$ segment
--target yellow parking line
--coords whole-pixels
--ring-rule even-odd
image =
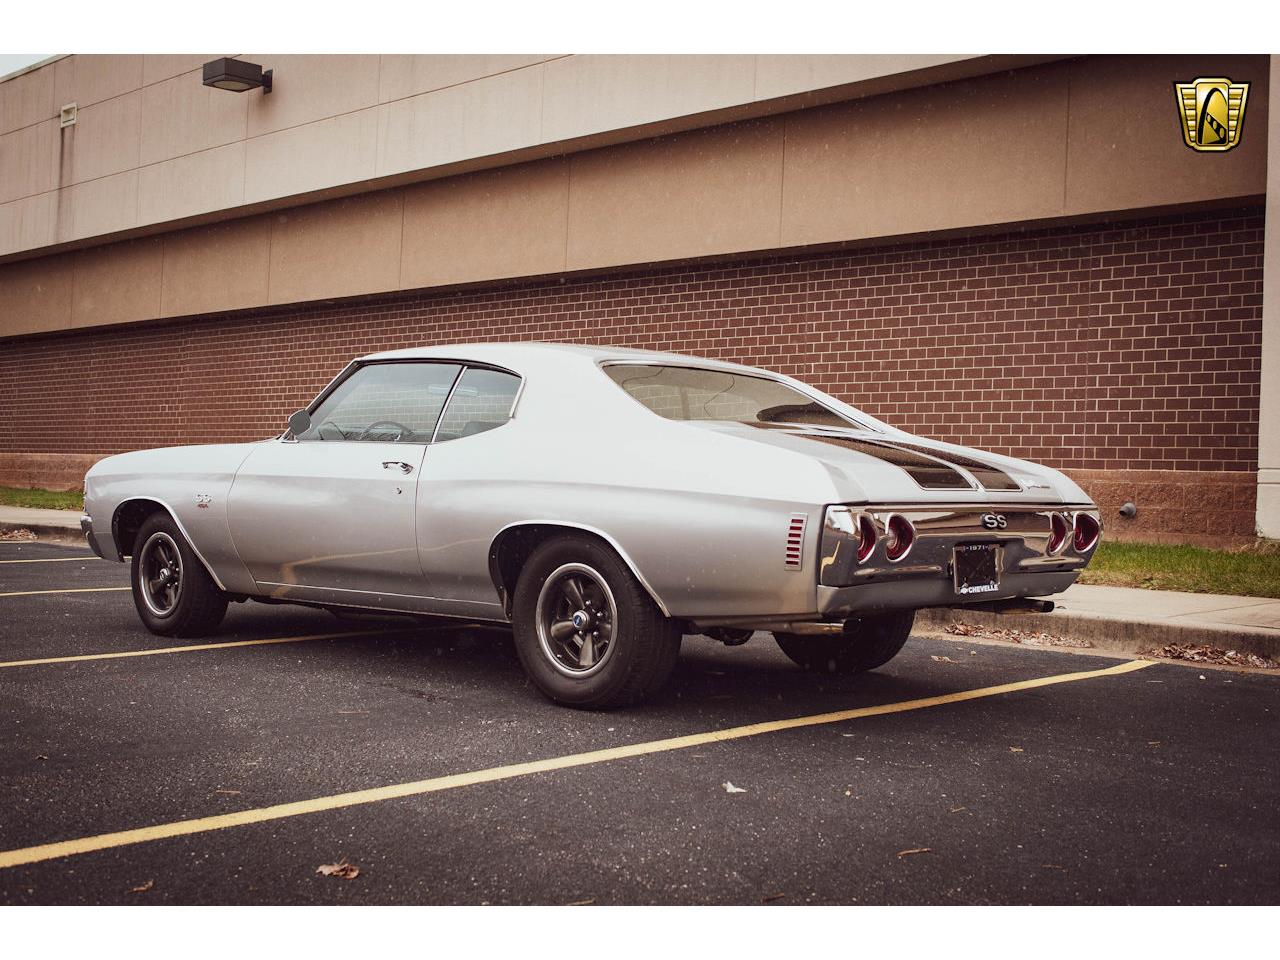
[[[0,593],[0,597],[10,597],[40,595],[94,592],[110,592],[129,591],[132,587],[119,587],[77,588],[10,592]]]
[[[271,645],[399,632],[415,628],[406,627],[384,630],[361,630],[298,636],[198,644],[127,651],[100,653],[0,662],[0,669],[50,664],[150,656],[262,645]]]
[[[436,792],[462,787],[762,735],[768,733],[940,706],[1029,689],[1126,673],[1153,665],[1152,661],[1130,661],[1104,669],[1057,675],[907,701],[754,724],[427,779],[219,815],[179,821],[0,852],[0,869],[124,846]]]
[[[0,564],[36,563],[53,562],[66,562],[88,560],[95,560],[100,559],[93,555],[85,556],[48,558],[14,559],[10,559],[0,560]]]

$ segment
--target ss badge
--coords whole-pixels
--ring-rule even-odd
[[[1005,529],[1007,526],[1007,521],[1005,516],[1001,514],[990,513],[982,514],[981,521],[984,527],[991,530],[1000,529]]]

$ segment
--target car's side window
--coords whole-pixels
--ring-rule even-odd
[[[388,362],[364,365],[340,383],[311,414],[311,427],[296,438],[301,441],[347,441],[429,443],[447,399],[461,368],[459,364],[420,362]]]
[[[503,371],[473,367],[468,367],[454,389],[436,435],[437,442],[472,436],[501,426],[509,420],[521,381],[519,377]]]

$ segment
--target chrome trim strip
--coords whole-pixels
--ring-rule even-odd
[[[445,417],[449,404],[453,397],[459,383],[468,368],[467,364],[463,363],[460,367],[448,392],[439,414],[431,436],[427,444],[428,446],[434,444],[441,424]]]
[[[461,601],[456,598],[448,598],[420,595],[412,595],[378,591],[367,591],[327,586],[320,586],[295,583],[291,584],[268,581],[255,581],[259,586],[282,587],[299,590],[313,590],[323,592],[335,592],[375,597],[392,597],[401,599],[424,600],[446,603],[472,603],[488,606],[498,607],[502,604],[485,601]],[[374,606],[372,609],[381,609]]]

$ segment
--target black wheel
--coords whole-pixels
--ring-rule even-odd
[[[139,530],[132,552],[131,579],[134,602],[142,622],[153,633],[165,636],[195,637],[208,634],[218,626],[227,611],[227,597],[217,587],[168,513],[156,512],[146,519]]]
[[[624,562],[607,545],[587,537],[561,536],[540,545],[523,565],[513,597],[513,622],[517,653],[528,675],[541,692],[558,703],[597,710],[634,703],[656,692],[669,678],[678,657],[681,635],[677,624],[664,616]]]
[[[834,635],[807,635],[775,633],[774,637],[782,651],[797,664],[807,670],[831,673],[860,673],[882,666],[899,653],[908,639],[914,619],[914,610],[849,619],[844,625],[843,633]]]

